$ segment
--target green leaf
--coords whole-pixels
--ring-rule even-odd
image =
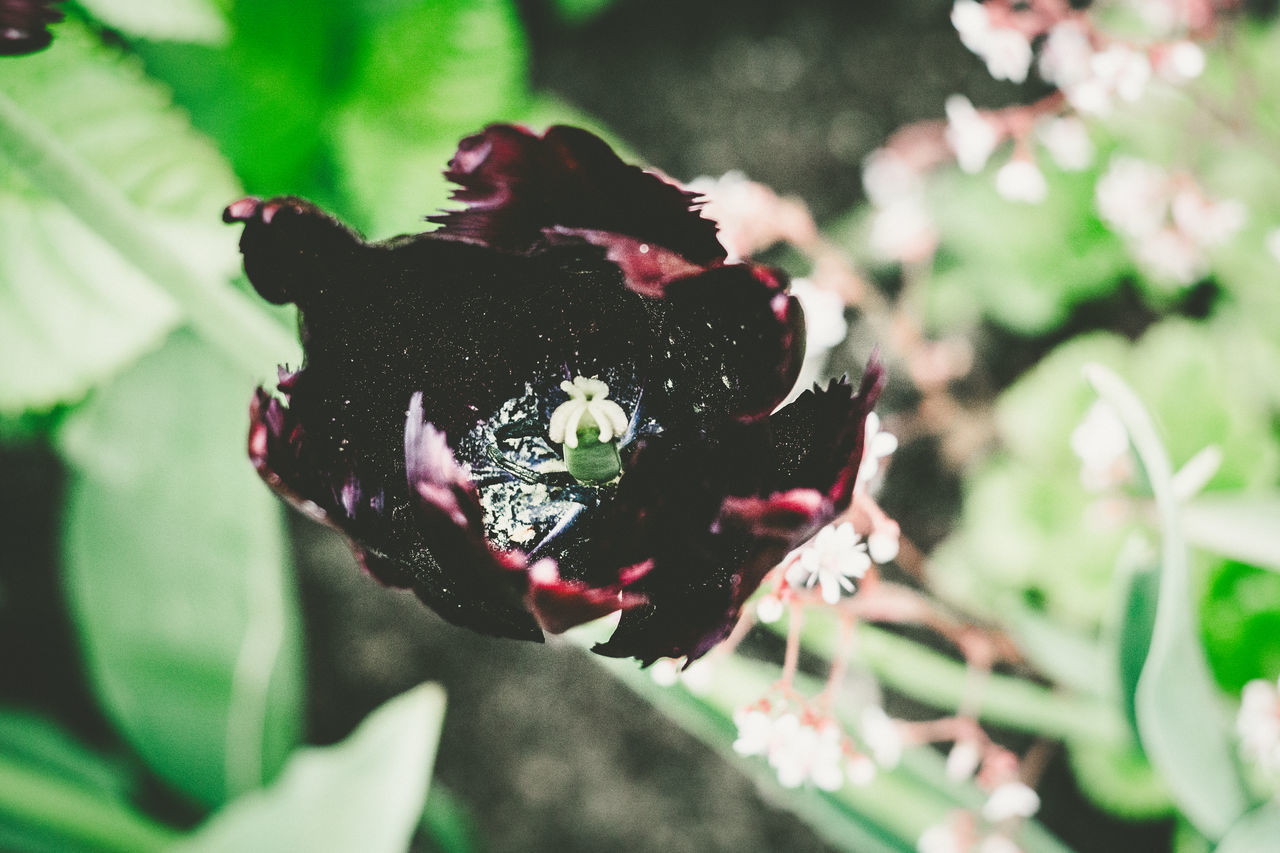
[[[302,747],[290,759],[279,779],[268,789],[244,795],[221,810],[184,843],[175,847],[175,853],[207,853],[253,850],[322,850],[337,853],[402,853],[406,848],[425,805],[445,704],[444,692],[436,685],[423,684],[388,702],[368,716],[344,742],[330,747]]]
[[[100,0],[79,0],[80,4],[100,22],[133,36],[154,40],[223,44],[228,34],[226,19],[213,0]]]
[[[1140,751],[1133,745],[1123,746],[1087,741],[1070,743],[1068,755],[1076,782],[1091,801],[1109,813],[1128,820],[1150,820],[1167,816],[1174,808],[1167,789]]]
[[[1236,696],[1250,680],[1261,678],[1273,679],[1280,670],[1280,574],[1233,561],[1226,561],[1212,567],[1202,603],[1199,622],[1205,641],[1210,664],[1217,682],[1225,692]]]
[[[1149,414],[1132,390],[1113,372],[1097,364],[1088,367],[1086,376],[1102,398],[1112,405],[1127,429],[1140,462],[1155,495],[1162,537],[1160,588],[1151,646],[1137,687],[1136,713],[1143,750],[1163,777],[1180,809],[1204,834],[1219,839],[1248,807],[1248,796],[1236,765],[1234,741],[1195,629],[1190,593],[1186,548],[1181,538],[1170,461]]]
[[[1120,697],[1124,712],[1136,736],[1141,736],[1137,713],[1137,693],[1139,681],[1151,646],[1160,586],[1159,565],[1148,564],[1130,566],[1127,573],[1121,618],[1117,639],[1117,661],[1121,691]]]
[[[49,720],[22,711],[4,710],[0,712],[0,849],[55,853],[70,849],[114,850],[138,853],[162,849],[173,840],[172,832],[142,816],[127,802],[134,777],[118,760],[96,753]]]
[[[358,219],[374,237],[419,230],[421,218],[441,208],[448,198],[447,184],[441,173],[461,138],[494,121],[520,121],[530,104],[526,78],[526,47],[517,14],[510,0],[433,0],[410,6],[376,20],[355,50],[350,100],[338,119],[334,143],[348,191],[358,206]]]
[[[245,411],[251,387],[201,342],[184,331],[122,375],[69,419],[58,438],[72,468],[62,534],[67,589],[93,685],[108,715],[153,770],[181,792],[211,806],[272,777],[298,738],[302,709],[302,671],[298,619],[279,507],[244,457]]]
[[[1263,495],[1241,494],[1204,496],[1193,501],[1182,509],[1183,533],[1189,543],[1235,560],[1275,571],[1280,571],[1280,494],[1274,493]]]
[[[1214,853],[1272,853],[1280,842],[1280,804],[1273,802],[1254,809],[1235,824],[1214,850]]]
[[[45,151],[34,154],[21,133],[28,124],[53,138],[83,168],[94,172],[136,206],[137,225],[164,239],[180,240],[185,257],[220,277],[230,274],[235,261],[234,234],[218,222],[219,208],[238,193],[234,179],[212,146],[192,132],[184,118],[169,107],[165,93],[142,77],[135,64],[96,44],[74,24],[59,28],[57,48],[6,65],[0,84],[0,294],[0,413],[45,408],[74,399],[157,343],[179,317],[174,300],[31,171]]]
[[[955,172],[940,174],[931,188],[931,204],[938,223],[942,241],[937,272],[929,286],[939,307],[961,298],[978,301],[984,313],[998,323],[1021,333],[1042,333],[1060,324],[1073,304],[1111,292],[1132,265],[1123,246],[1099,221],[1093,211],[1095,172],[1066,173],[1046,166],[1049,195],[1043,203],[1029,206],[1005,200],[996,193],[991,169],[978,177]],[[932,325],[947,326],[949,317],[935,313],[930,319]]]

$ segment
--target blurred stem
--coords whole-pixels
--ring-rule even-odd
[[[172,845],[180,836],[174,830],[143,817],[126,806],[108,801],[75,785],[0,757],[0,814],[13,817],[21,823],[46,829],[74,843],[73,848],[143,853],[162,850]]]
[[[1117,711],[1102,701],[1040,686],[1019,678],[994,674],[987,677],[980,700],[974,703],[979,720],[1055,739],[1083,739],[1090,742],[1122,743],[1128,737],[1124,722]],[[956,713],[964,703],[969,678],[965,664],[884,629],[862,623],[856,629],[857,656],[880,681],[898,691],[934,707]],[[840,633],[830,621],[838,616],[818,608],[808,608],[804,632],[804,647],[830,660],[837,655],[832,640]],[[768,629],[780,632],[786,629],[786,619],[768,625]]]
[[[0,92],[0,152],[36,184],[66,206],[79,219],[174,298],[197,333],[221,350],[236,365],[257,376],[297,352],[297,345],[288,332],[227,283],[191,266],[183,259],[181,247],[169,244],[146,225],[146,218],[121,191],[12,100]]]

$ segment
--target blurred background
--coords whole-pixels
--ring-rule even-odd
[[[307,6],[280,1],[61,2],[50,48],[0,60],[0,720],[0,848],[17,850],[288,849],[787,851],[1268,851],[1280,848],[1280,489],[1280,34],[1271,2],[741,2],[698,0],[358,0]],[[785,608],[685,675],[595,659],[570,638],[538,646],[483,638],[444,623],[406,593],[383,588],[359,570],[344,539],[281,507],[244,459],[245,414],[252,389],[298,358],[291,317],[252,298],[222,206],[244,194],[306,196],[374,239],[423,230],[423,217],[449,204],[441,171],[459,139],[493,121],[587,126],[624,154],[706,194],[730,250],[782,267],[794,278],[811,326],[805,382],[859,371],[877,347],[892,377],[879,411],[889,443],[861,503],[882,543],[873,585],[800,625],[781,575],[761,595]],[[777,754],[745,755],[742,710],[772,698],[790,646],[800,664],[787,686],[812,697],[836,669],[825,711],[877,766],[873,780],[781,785]],[[1002,785],[1013,780],[1036,792],[1037,806],[992,810]],[[882,709],[903,755],[880,753],[867,708]],[[47,4],[0,3],[2,17]]]

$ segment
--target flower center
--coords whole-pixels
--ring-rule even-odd
[[[492,543],[500,549],[517,548],[536,555],[573,526],[581,513],[597,506],[613,488],[621,474],[619,446],[633,434],[658,432],[661,428],[652,418],[642,417],[633,425],[625,413],[640,409],[641,389],[626,369],[612,371],[607,378],[620,400],[610,399],[610,387],[602,378],[578,376],[562,383],[563,373],[552,381],[526,384],[524,394],[510,399],[489,416],[479,421],[461,440],[457,456],[467,464],[480,496],[486,531]]]
[[[550,441],[563,445],[564,461],[570,475],[580,483],[594,485],[610,482],[621,474],[621,465],[617,444],[626,433],[629,423],[627,415],[615,401],[608,399],[609,390],[607,384],[597,378],[578,376],[571,381],[563,381],[559,387],[570,397],[552,413],[548,430]]]

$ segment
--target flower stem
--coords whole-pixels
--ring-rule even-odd
[[[135,812],[123,804],[113,803],[82,788],[0,756],[0,813],[23,824],[48,830],[71,842],[73,848],[144,853],[161,850],[170,846],[180,837],[178,833]]]
[[[196,331],[230,358],[238,366],[256,375],[264,374],[280,362],[295,356],[299,348],[287,331],[226,282],[186,263],[180,246],[170,244],[147,226],[145,214],[117,187],[20,106],[0,92],[0,153],[64,206],[175,299]],[[218,212],[210,211],[211,220]]]
[[[1055,739],[1082,739],[1088,742],[1122,743],[1129,736],[1120,712],[1104,701],[1043,687],[1020,678],[991,674],[985,682],[977,717],[989,722]],[[965,664],[884,629],[862,623],[855,629],[859,660],[883,683],[913,698],[955,713],[964,702],[970,681]],[[808,608],[803,632],[805,648],[830,660],[837,656],[833,640],[839,633],[830,620],[838,617],[824,608]],[[786,619],[765,626],[776,631],[786,630]]]

